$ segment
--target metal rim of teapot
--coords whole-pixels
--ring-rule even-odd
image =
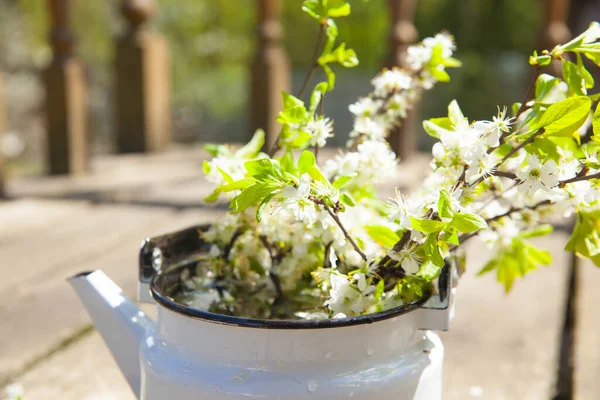
[[[267,329],[309,329],[332,328],[351,326],[356,325],[369,324],[403,315],[418,309],[431,297],[431,292],[425,293],[423,297],[418,300],[398,307],[383,311],[359,316],[332,319],[304,320],[293,320],[248,318],[208,312],[181,304],[161,293],[158,282],[164,276],[163,273],[158,273],[153,278],[150,284],[150,291],[153,298],[157,303],[171,311],[185,316],[210,322],[241,327]]]
[[[146,238],[142,243],[139,256],[139,275],[138,298],[143,301],[153,300],[157,303],[173,312],[193,318],[211,322],[243,327],[278,329],[308,329],[329,328],[368,324],[396,317],[418,309],[445,309],[449,306],[448,294],[453,286],[450,268],[444,268],[439,279],[439,294],[435,294],[429,291],[419,300],[380,312],[351,317],[335,319],[305,320],[291,320],[248,318],[212,313],[178,303],[165,294],[157,283],[161,279],[171,271],[193,260],[193,254],[209,251],[209,244],[200,238],[200,232],[205,232],[210,228],[210,224],[203,224],[194,226],[175,232],[151,238]]]

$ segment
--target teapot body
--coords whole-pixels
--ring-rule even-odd
[[[307,328],[244,326],[221,321],[217,322],[190,317],[159,305],[157,323],[142,341],[140,351],[141,375],[141,398],[145,400],[184,399],[296,399],[389,399],[440,400],[442,391],[441,385],[443,347],[437,335],[429,331],[418,330],[420,319],[419,310],[375,322],[345,326]]]

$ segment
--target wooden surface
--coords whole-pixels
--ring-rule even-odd
[[[596,267],[590,262],[582,262],[578,272],[577,288],[578,294],[576,305],[575,363],[575,400],[581,400],[596,399],[600,398],[600,273],[600,268]]]
[[[12,200],[0,203],[0,317],[0,387],[10,379],[23,385],[28,399],[132,399],[129,389],[97,334],[89,330],[89,318],[64,279],[80,271],[101,268],[133,297],[135,289],[138,245],[144,237],[215,219],[225,208],[203,206],[200,198],[211,190],[201,177],[201,160],[206,156],[199,148],[194,147],[151,156],[114,156],[97,158],[92,165],[92,173],[86,177],[59,177],[42,180],[31,179],[10,182],[8,190]],[[554,253],[555,263],[516,283],[512,293],[506,296],[493,275],[474,277],[486,258],[486,250],[477,242],[471,242],[468,270],[458,286],[457,315],[450,331],[442,334],[446,350],[444,377],[445,400],[482,399],[551,399],[556,385],[560,339],[567,291],[568,258],[562,251],[566,234],[556,233],[540,242]],[[584,264],[581,269],[576,352],[577,399],[594,400],[598,398],[598,379],[600,368],[599,318],[595,308],[599,302],[600,269]],[[422,180],[427,160],[418,159],[405,167],[398,181],[404,186],[413,186]]]

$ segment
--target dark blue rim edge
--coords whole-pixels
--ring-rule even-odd
[[[421,307],[431,297],[431,291],[417,301],[394,308],[386,311],[353,317],[336,319],[312,320],[287,320],[246,318],[212,313],[188,307],[178,303],[168,297],[161,294],[156,286],[156,280],[162,274],[156,274],[152,280],[150,286],[151,295],[157,303],[173,312],[189,317],[215,323],[240,327],[266,329],[313,329],[334,328],[358,325],[369,324],[399,316],[415,310]]]

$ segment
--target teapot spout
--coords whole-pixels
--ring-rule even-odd
[[[80,273],[68,280],[80,298],[93,322],[113,356],[131,388],[139,400],[140,396],[140,379],[141,375],[139,355],[140,342],[153,327],[155,323],[141,311],[123,292],[116,284],[101,271]]]

